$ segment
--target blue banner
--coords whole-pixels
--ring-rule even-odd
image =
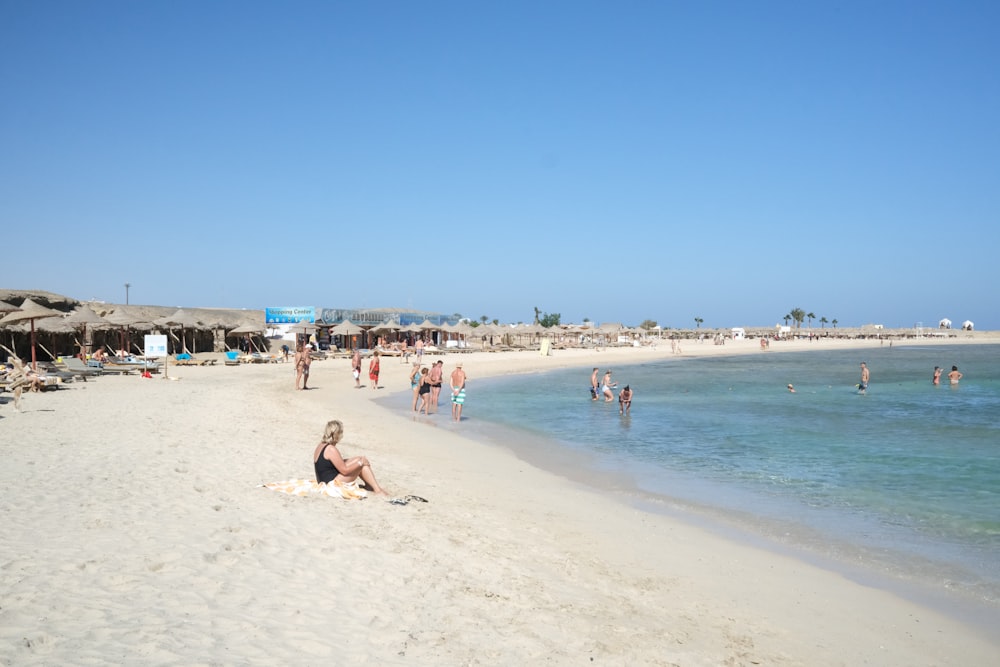
[[[292,324],[304,321],[311,323],[315,322],[315,307],[277,307],[277,308],[265,308],[265,320],[267,324]]]

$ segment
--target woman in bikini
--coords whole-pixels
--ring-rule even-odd
[[[328,484],[335,483],[344,484],[354,482],[359,476],[367,488],[377,495],[384,496],[389,496],[379,485],[375,479],[370,463],[365,456],[351,457],[345,460],[337,449],[337,445],[342,438],[344,430],[342,423],[338,420],[333,420],[327,423],[322,440],[316,447],[313,455],[316,478],[318,482]]]

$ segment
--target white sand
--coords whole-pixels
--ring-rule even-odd
[[[943,615],[801,561],[726,539],[678,519],[637,511],[618,498],[533,468],[505,450],[461,438],[461,427],[440,428],[450,418],[446,394],[438,416],[418,419],[381,408],[371,398],[381,392],[353,388],[348,359],[314,362],[310,392],[294,392],[291,365],[170,368],[174,380],[107,377],[43,395],[26,394],[22,414],[0,405],[0,527],[0,664],[180,664],[376,664],[479,665],[549,664],[734,665],[991,665],[1000,662],[1000,644]],[[344,454],[367,454],[381,483],[393,494],[415,493],[431,502],[398,507],[372,497],[363,501],[289,497],[256,487],[261,482],[312,476],[310,454],[331,417],[345,421]],[[656,350],[560,351],[547,359],[530,352],[444,356],[446,375],[460,357],[470,377],[466,416],[475,419],[477,377],[579,365],[585,382],[590,369],[671,356],[667,345]],[[382,363],[382,392],[407,387],[406,366],[389,357]],[[756,341],[740,345],[684,344],[685,356],[755,350]],[[769,352],[808,347],[810,343],[780,343]],[[875,343],[832,341],[818,346],[863,346]]]

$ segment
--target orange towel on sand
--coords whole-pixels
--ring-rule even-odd
[[[303,496],[319,494],[351,500],[367,498],[367,491],[359,486],[357,481],[344,484],[334,483],[329,484],[319,483],[314,480],[296,479],[288,480],[263,484],[262,487],[290,495]]]

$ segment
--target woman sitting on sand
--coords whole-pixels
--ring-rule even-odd
[[[374,476],[370,463],[365,456],[353,457],[345,460],[337,449],[337,445],[343,436],[343,424],[338,420],[332,420],[327,423],[322,440],[316,448],[313,455],[316,478],[318,482],[327,484],[336,483],[352,483],[360,476],[366,487],[376,494],[382,496],[389,496],[378,484]]]

